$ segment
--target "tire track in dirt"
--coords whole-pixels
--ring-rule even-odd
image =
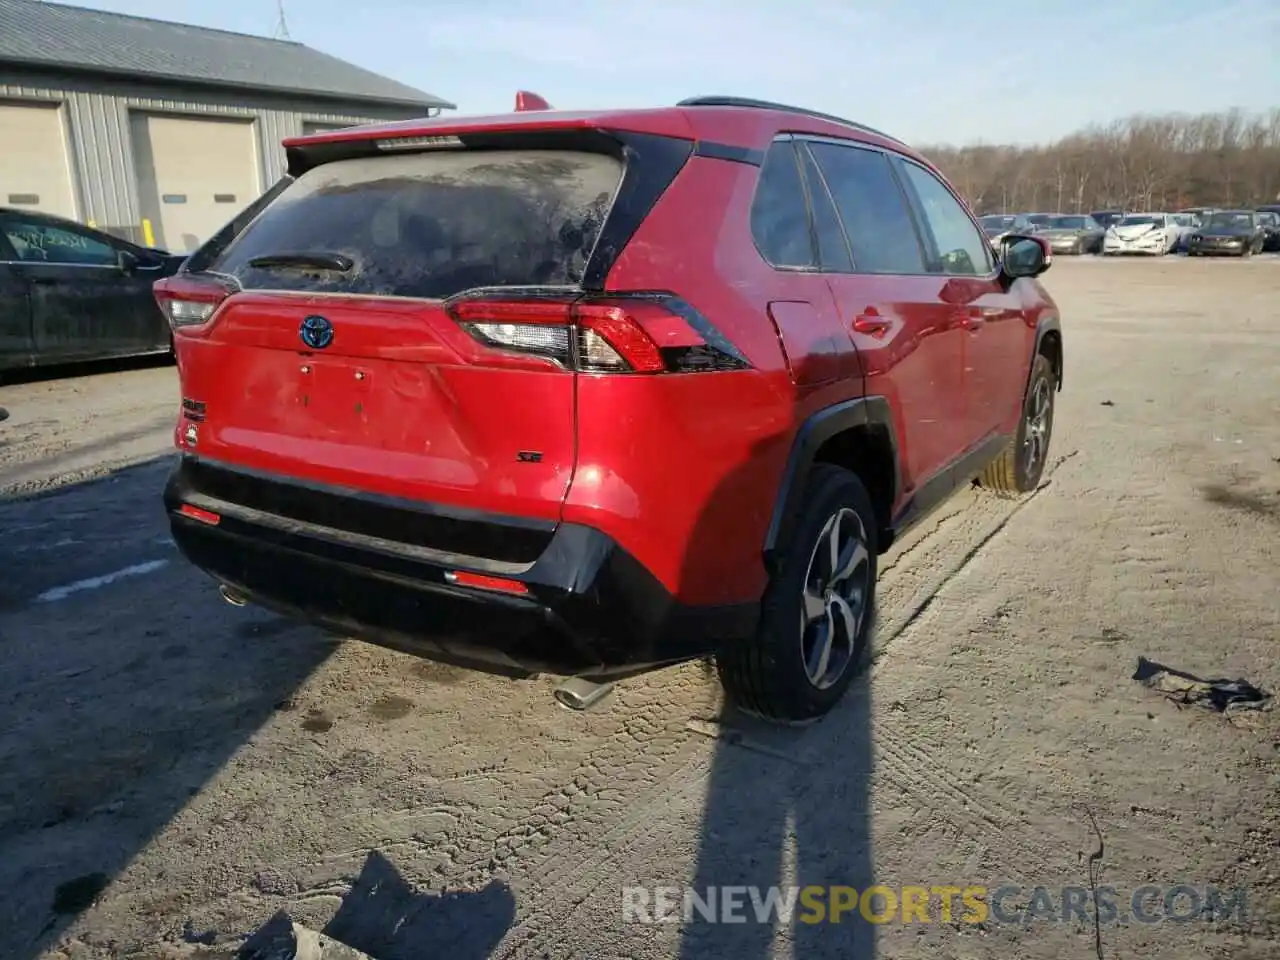
[[[577,914],[591,908],[585,905],[597,889],[618,882],[605,867],[612,861],[625,860],[626,852],[651,841],[653,824],[667,822],[675,813],[700,810],[711,769],[705,746],[692,745],[691,756],[658,776],[645,796],[640,798],[602,834],[580,839],[570,849],[554,853],[552,868],[533,871],[523,877],[539,907],[535,913],[513,927],[494,956],[509,960],[554,956],[560,930]],[[1053,472],[1075,455],[1074,451],[1056,459],[1040,488],[1028,497],[1012,500],[973,494],[956,512],[944,515],[919,539],[912,539],[891,561],[878,592],[882,611],[874,644],[877,659],[885,654],[887,645],[908,630],[924,614],[934,600],[1029,502],[1050,486]],[[873,721],[873,743],[879,745],[883,736],[893,788],[913,797],[920,812],[944,810],[943,819],[976,844],[1018,820],[1013,808],[989,795],[966,790],[960,784],[930,775],[925,753],[912,754],[887,725]],[[809,764],[816,755],[831,755],[832,745],[810,746],[798,762]]]
[[[905,563],[899,557],[888,570],[877,590],[881,614],[873,647],[873,658],[877,659],[885,653],[890,644],[922,617],[949,582],[961,574],[984,547],[988,544],[1023,510],[1052,484],[1054,474],[1079,451],[1071,450],[1048,465],[1040,486],[1029,495],[1016,499],[1005,499],[978,490],[963,494],[959,511],[946,516],[929,536],[904,552],[911,562]]]
[[[608,715],[582,715],[587,725],[610,719],[612,729],[594,731],[597,742],[582,755],[571,775],[523,805],[521,812],[494,831],[485,812],[475,811],[476,819],[462,818],[447,838],[450,884],[465,889],[481,888],[495,873],[517,874],[538,890],[538,901],[578,901],[584,877],[588,885],[629,838],[639,841],[654,821],[654,808],[705,786],[705,775],[696,772],[706,755],[706,741],[686,728],[688,716],[716,714],[721,692],[696,664],[625,682],[614,694],[619,703]],[[876,645],[883,654],[883,645],[904,632],[958,573],[990,542],[1030,498],[1012,500],[969,493],[957,510],[934,521],[933,528],[893,557],[881,607],[889,612],[880,621]],[[386,837],[388,848],[411,843],[412,823],[407,822],[399,838]],[[326,892],[332,889],[333,875],[318,879],[317,886]],[[354,849],[332,857],[334,867],[357,853]],[[565,862],[576,864],[566,872]]]

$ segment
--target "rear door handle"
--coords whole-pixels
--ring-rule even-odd
[[[30,277],[30,282],[36,285],[54,285],[58,282],[56,279],[42,276]]]
[[[873,314],[861,314],[855,317],[852,326],[854,331],[863,334],[873,336],[883,336],[892,325],[892,321],[888,318]]]

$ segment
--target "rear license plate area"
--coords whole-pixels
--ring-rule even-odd
[[[302,418],[309,426],[310,435],[318,437],[346,432],[367,422],[368,411],[373,374],[368,365],[345,360],[307,358],[300,364],[297,379],[297,403],[303,414]]]

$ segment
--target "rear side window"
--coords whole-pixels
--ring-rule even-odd
[[[760,173],[750,215],[753,238],[762,256],[773,266],[810,268],[816,265],[804,190],[794,148],[790,141],[774,143],[767,153]]]
[[[853,266],[845,234],[826,183],[810,152],[802,146],[800,150],[813,213],[814,227],[818,242],[819,259],[823,270],[830,272],[852,272]]]
[[[855,270],[860,273],[885,274],[922,274],[926,272],[922,250],[906,201],[885,156],[881,152],[823,142],[816,142],[809,145],[830,187],[852,249]]]
[[[990,245],[953,194],[931,173],[915,163],[899,161],[900,168],[916,193],[926,221],[935,241],[943,273],[951,275],[985,275],[994,269]],[[1051,217],[1046,224],[1051,225],[1055,222]]]
[[[621,161],[605,155],[575,151],[513,150],[424,153],[340,160],[314,168],[295,180],[208,269],[237,277],[246,289],[306,290],[327,293],[443,298],[480,286],[578,285],[623,172]],[[252,265],[256,257],[286,258],[290,254],[337,254],[352,261],[347,271]]]

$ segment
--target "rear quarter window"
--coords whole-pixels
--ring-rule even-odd
[[[623,173],[621,161],[607,155],[570,151],[525,150],[449,152],[390,155],[336,161],[308,171],[286,189],[208,268],[237,278],[245,289],[272,289],[441,299],[480,286],[578,285]],[[254,258],[291,253],[337,253],[352,259],[349,272],[252,266]]]

